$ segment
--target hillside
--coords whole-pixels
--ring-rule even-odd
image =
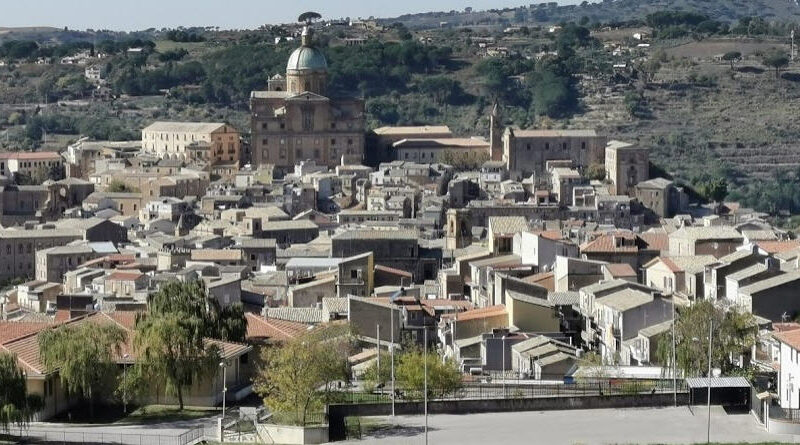
[[[800,4],[795,0],[616,0],[573,5],[557,6],[546,3],[535,4],[531,7],[508,8],[485,11],[475,11],[468,13],[461,11],[439,12],[412,14],[391,18],[381,19],[382,23],[387,24],[399,22],[414,30],[438,28],[443,21],[449,26],[479,26],[540,25],[574,21],[576,22],[586,17],[590,23],[628,22],[642,19],[649,14],[659,11],[671,10],[690,11],[704,14],[714,20],[734,22],[743,17],[757,16],[769,21],[774,20],[800,22]]]

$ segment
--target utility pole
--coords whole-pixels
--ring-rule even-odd
[[[382,382],[382,376],[380,358],[380,326],[378,323],[376,326],[377,334],[376,333],[377,346],[377,382],[380,388],[382,393],[383,389],[380,386]]]
[[[390,347],[391,373],[391,388],[392,396],[391,394],[392,408],[392,417],[396,416],[395,415],[395,396],[396,392],[395,387],[395,381],[394,358],[394,348],[395,344],[394,333],[394,309],[393,306],[390,310],[390,334],[391,338]]]
[[[712,346],[713,324],[713,317],[709,323],[709,341],[708,360],[708,364],[707,403],[708,411],[707,434],[707,444],[710,444],[710,437],[711,415],[711,389],[712,367]]]
[[[425,438],[425,445],[428,445],[428,401],[427,390],[428,384],[427,361],[427,326],[423,323],[424,329],[423,328],[424,344],[424,352],[423,356],[424,364],[424,416],[425,422],[424,426]]]
[[[677,407],[677,388],[676,365],[676,348],[675,327],[676,317],[674,300],[675,296],[673,294],[672,301],[672,362],[673,391],[674,399],[674,406]]]
[[[791,34],[791,61],[794,62],[795,56],[795,44],[794,46],[795,33],[794,29],[792,29]]]

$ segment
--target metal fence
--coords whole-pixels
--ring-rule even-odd
[[[22,439],[30,443],[64,443],[97,444],[146,445],[191,445],[206,440],[216,440],[216,435],[213,428],[205,428],[201,427],[189,430],[179,435],[151,434],[124,432],[80,430],[76,428],[67,430],[28,428],[9,432],[8,436],[17,439]]]
[[[505,385],[499,384],[488,384],[466,385],[454,390],[428,389],[429,400],[512,399],[540,398],[547,397],[625,395],[667,393],[675,391],[683,393],[687,391],[687,387],[684,381],[678,381],[674,388],[672,381],[657,380],[653,381],[607,381],[583,382],[564,384],[521,384],[509,383]],[[358,391],[338,393],[331,402],[352,404],[369,403],[387,403],[392,401],[392,392],[388,388],[381,391],[367,392]],[[420,400],[424,397],[422,390],[416,389],[397,388],[394,393],[396,400]]]
[[[800,423],[800,409],[796,409],[784,408],[776,404],[774,404],[769,406],[769,418],[772,419],[795,423]]]

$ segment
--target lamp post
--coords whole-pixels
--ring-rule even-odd
[[[391,393],[392,413],[392,417],[396,416],[395,415],[395,394],[396,396],[395,387],[394,358],[394,309],[393,306],[390,310],[390,334],[391,338],[390,343],[390,350],[391,372]]]
[[[425,422],[424,426],[425,436],[425,444],[428,445],[428,403],[427,388],[428,384],[427,361],[427,326],[424,325],[423,333],[424,339],[424,352],[423,356],[424,366],[424,414]]]
[[[707,433],[707,444],[710,444],[711,411],[711,389],[712,367],[712,346],[713,324],[713,318],[711,318],[709,322],[709,337],[708,360],[708,373],[707,404],[708,410]]]
[[[677,407],[677,388],[676,365],[676,348],[675,329],[675,325],[676,319],[674,295],[673,294],[672,301],[672,362],[673,391],[674,401],[674,406]]]
[[[378,388],[380,388],[380,392],[383,393],[381,365],[380,354],[381,353],[380,346],[381,346],[380,341],[380,324],[376,324],[377,360],[377,376]]]
[[[222,388],[222,417],[224,422],[225,411],[226,407],[226,394],[227,390],[226,375],[226,370],[225,361],[220,361],[219,366],[222,370],[223,375]]]
[[[505,353],[506,351],[506,340],[508,336],[508,334],[507,334],[502,337],[502,374],[501,374],[503,381],[503,397],[506,397],[506,388],[505,369],[506,360],[505,362],[506,355]]]

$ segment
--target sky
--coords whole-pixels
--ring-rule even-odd
[[[318,12],[327,18],[389,17],[418,12],[460,10],[468,6],[478,10],[516,6],[540,2],[545,0],[283,0],[30,0],[24,1],[1,0],[0,27],[41,26],[67,27],[78,30],[91,29],[130,30],[184,26],[218,26],[225,29],[255,28],[263,24],[294,22],[299,14],[309,10]],[[558,0],[563,4],[576,3],[578,0]]]

